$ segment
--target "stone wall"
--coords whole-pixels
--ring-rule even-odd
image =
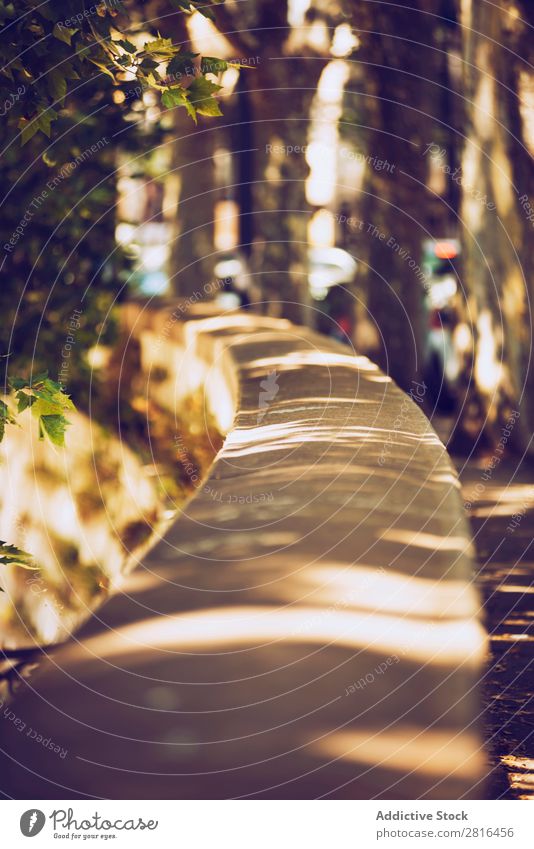
[[[132,307],[126,321],[140,342],[148,390],[172,406],[198,385],[206,386],[207,405],[228,436],[209,474],[176,522],[129,578],[123,593],[115,597],[71,641],[56,651],[22,690],[12,707],[23,722],[56,741],[69,754],[60,758],[5,723],[2,790],[16,797],[207,798],[456,798],[482,795],[486,768],[478,726],[478,683],[485,652],[485,635],[479,621],[479,602],[471,584],[471,545],[456,478],[446,452],[420,409],[425,386],[415,384],[408,398],[368,360],[299,326],[244,314],[169,322],[171,314]]]

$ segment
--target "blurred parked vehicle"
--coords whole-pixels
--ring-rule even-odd
[[[316,312],[316,326],[319,331],[345,344],[352,345],[354,330],[354,315],[355,301],[350,291],[357,269],[357,263],[346,250],[336,247],[311,247],[308,252],[309,268],[309,290]]]
[[[308,252],[309,270],[309,287],[312,298],[320,301],[325,299],[330,288],[342,284],[352,284],[357,268],[357,263],[349,253],[342,248],[332,247],[311,247]]]
[[[245,258],[238,251],[221,255],[214,268],[214,275],[220,286],[214,301],[224,310],[230,310],[249,307],[257,295],[254,289],[251,275]]]
[[[334,247],[310,247],[308,253],[309,275],[309,290],[312,301],[324,302],[332,288],[352,284],[356,273],[357,263],[347,251]],[[254,283],[253,277],[250,273],[245,258],[237,251],[221,254],[214,268],[215,279],[226,281],[215,301],[228,308],[245,307],[257,300],[261,300],[261,295]]]
[[[461,362],[454,345],[454,331],[458,321],[456,304],[458,296],[458,278],[456,262],[460,252],[460,243],[455,237],[437,240],[424,240],[423,245],[423,266],[426,276],[425,301],[427,318],[427,331],[424,358],[424,379],[428,386],[429,398],[442,410],[448,412],[455,408],[457,383],[460,374]]]
[[[330,286],[323,301],[316,305],[318,309],[316,327],[320,332],[345,344],[352,346],[355,326],[355,300],[348,287],[341,285]]]

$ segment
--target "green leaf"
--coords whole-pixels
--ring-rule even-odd
[[[0,443],[4,436],[6,424],[17,424],[6,403],[0,400]]]
[[[152,41],[146,43],[143,47],[143,52],[147,54],[156,54],[171,57],[175,55],[179,47],[174,45],[172,39],[160,37]]]
[[[169,89],[162,94],[162,104],[167,108],[173,108],[183,106],[196,123],[196,110],[188,96],[188,90],[185,90],[180,87]]]
[[[74,406],[69,397],[60,392],[56,392],[33,390],[34,401],[32,405],[32,411],[35,417],[39,417],[47,415],[60,415],[67,410],[73,410]],[[24,392],[22,391],[15,396],[18,398]]]
[[[113,74],[107,66],[95,60],[92,59],[88,60],[100,70],[100,71],[108,76],[113,80],[115,80],[115,78]]]
[[[187,97],[183,105],[187,112],[196,124],[197,122],[197,111],[194,106]]]
[[[159,63],[149,57],[145,57],[141,62],[139,66],[141,70],[149,72],[153,71],[157,68]]]
[[[38,571],[39,567],[33,564],[33,559],[32,555],[12,545],[0,540],[0,564],[11,565],[17,565],[27,570]]]
[[[33,415],[37,418],[50,415],[61,415],[61,408],[55,401],[37,397],[34,396],[31,405],[26,406],[31,406]],[[20,393],[22,396],[24,393]]]
[[[175,89],[168,88],[162,95],[162,105],[170,109],[176,106],[184,106],[187,99],[185,91],[181,88],[173,88]]]
[[[55,38],[61,41],[70,46],[72,37],[78,30],[67,27],[59,24],[55,24],[52,33]]]
[[[191,74],[191,72],[194,68],[194,61],[200,54],[182,50],[172,58],[167,67],[167,74],[174,76],[180,76],[187,73]]]
[[[32,119],[30,122],[27,118],[22,118],[19,122],[18,127],[22,130],[21,135],[21,144],[23,145],[27,143],[39,130],[39,126],[38,119]]]
[[[66,63],[62,63],[61,68],[64,75],[67,80],[79,80],[80,76],[79,74],[69,61]]]
[[[17,402],[17,407],[18,413],[22,413],[26,409],[31,406],[37,400],[34,396],[26,394],[25,392],[21,391],[16,394]]]
[[[214,57],[204,56],[201,61],[201,70],[203,74],[209,73],[216,74],[220,73],[228,69],[229,65],[227,61]]]
[[[199,100],[204,97],[208,98],[223,87],[213,82],[202,76],[196,77],[188,88],[188,92],[192,95],[192,99]]]
[[[69,397],[63,393],[61,385],[57,382],[48,377],[48,373],[44,373],[36,378],[36,382],[42,382],[45,390],[52,393],[60,393],[70,406],[70,408],[73,408],[72,402],[70,402]]]
[[[207,116],[218,116],[222,115],[218,101],[212,95],[222,88],[204,77],[200,76],[195,78],[187,90],[190,100],[195,109],[199,114]]]
[[[67,83],[66,79],[60,71],[55,69],[47,73],[47,86],[48,90],[55,101],[63,101],[67,92]]]
[[[137,52],[137,48],[133,43],[126,39],[122,39],[115,42],[118,44],[125,50],[130,54],[134,54]]]
[[[57,119],[57,113],[50,107],[41,111],[37,120],[38,128],[49,138],[51,134],[51,122]]]
[[[29,379],[18,376],[13,376],[9,378],[9,385],[11,389],[18,390],[24,388],[30,388],[34,386],[37,386],[45,381],[48,377],[48,370],[34,375]]]
[[[59,447],[63,447],[65,443],[65,436],[66,426],[70,423],[61,415],[42,415],[39,420],[40,424],[40,429],[41,439],[46,434],[52,443]]]
[[[60,384],[49,378],[47,371],[31,377],[31,381],[25,378],[13,377],[9,379],[9,385],[15,393],[19,414],[31,407],[33,416],[39,421],[39,438],[47,437],[56,445],[63,447],[66,427],[69,423],[65,416],[65,412],[75,410],[75,406],[69,396],[63,392]]]

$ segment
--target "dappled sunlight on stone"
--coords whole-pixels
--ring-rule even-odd
[[[467,536],[440,536],[433,534],[420,531],[415,532],[398,529],[386,529],[381,537],[386,541],[394,542],[419,548],[426,548],[433,551],[455,551],[462,552],[471,549],[471,542]]]
[[[216,650],[230,652],[245,647],[254,649],[269,644],[301,643],[335,645],[359,649],[371,648],[375,651],[393,653],[421,663],[454,667],[459,663],[475,667],[483,659],[485,642],[483,630],[476,621],[430,621],[426,624],[403,617],[361,614],[356,611],[324,610],[323,615],[316,608],[302,606],[295,610],[259,606],[255,607],[235,607],[200,610],[178,616],[152,619],[122,628],[114,634],[90,639],[85,643],[86,661],[93,656],[110,659],[138,652],[141,660],[142,652],[156,650],[175,653]]]
[[[474,780],[484,767],[485,757],[475,734],[458,733],[401,725],[381,732],[371,727],[355,731],[339,731],[309,743],[311,748],[326,757],[347,759],[353,763],[371,766],[378,765],[405,775],[413,770],[436,778],[446,778],[458,771]]]
[[[368,358],[355,355],[326,352],[311,349],[291,352],[285,356],[283,364],[273,356],[254,360],[248,364],[250,368],[258,367],[269,369],[275,368],[279,371],[287,371],[296,367],[311,366],[323,366],[329,370],[341,366],[355,371],[370,372],[378,373],[378,368]]]
[[[356,608],[378,612],[404,614],[408,616],[435,616],[439,618],[459,618],[476,616],[479,610],[478,598],[470,582],[446,579],[438,580],[402,574],[391,569],[386,570],[366,567],[360,564],[356,566],[343,569],[332,564],[308,568],[292,578],[300,585],[292,588],[295,598],[300,598],[309,603],[333,604],[338,608]],[[291,600],[288,592],[287,601]]]
[[[386,375],[380,374],[372,375],[367,376],[367,380],[373,383],[390,384],[393,382],[391,378]]]
[[[225,456],[236,457],[254,454],[264,454],[270,451],[283,450],[287,447],[294,445],[325,443],[333,449],[338,445],[351,445],[355,439],[384,446],[385,440],[393,436],[389,443],[396,446],[406,445],[431,444],[439,444],[439,440],[431,430],[424,434],[415,434],[406,430],[389,429],[367,425],[338,425],[334,427],[315,422],[305,423],[302,418],[293,422],[273,423],[247,428],[236,427],[228,437],[225,447]],[[380,474],[381,470],[378,465],[375,470]]]

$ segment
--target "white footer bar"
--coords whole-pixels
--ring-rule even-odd
[[[296,849],[366,848],[389,849],[446,849],[453,846],[457,849],[504,848],[533,849],[534,808],[526,802],[513,801],[427,802],[386,801],[199,801],[6,801],[1,802],[2,828],[2,847],[56,847],[67,844],[122,847],[185,847],[193,849]],[[27,842],[35,836],[35,844]]]

